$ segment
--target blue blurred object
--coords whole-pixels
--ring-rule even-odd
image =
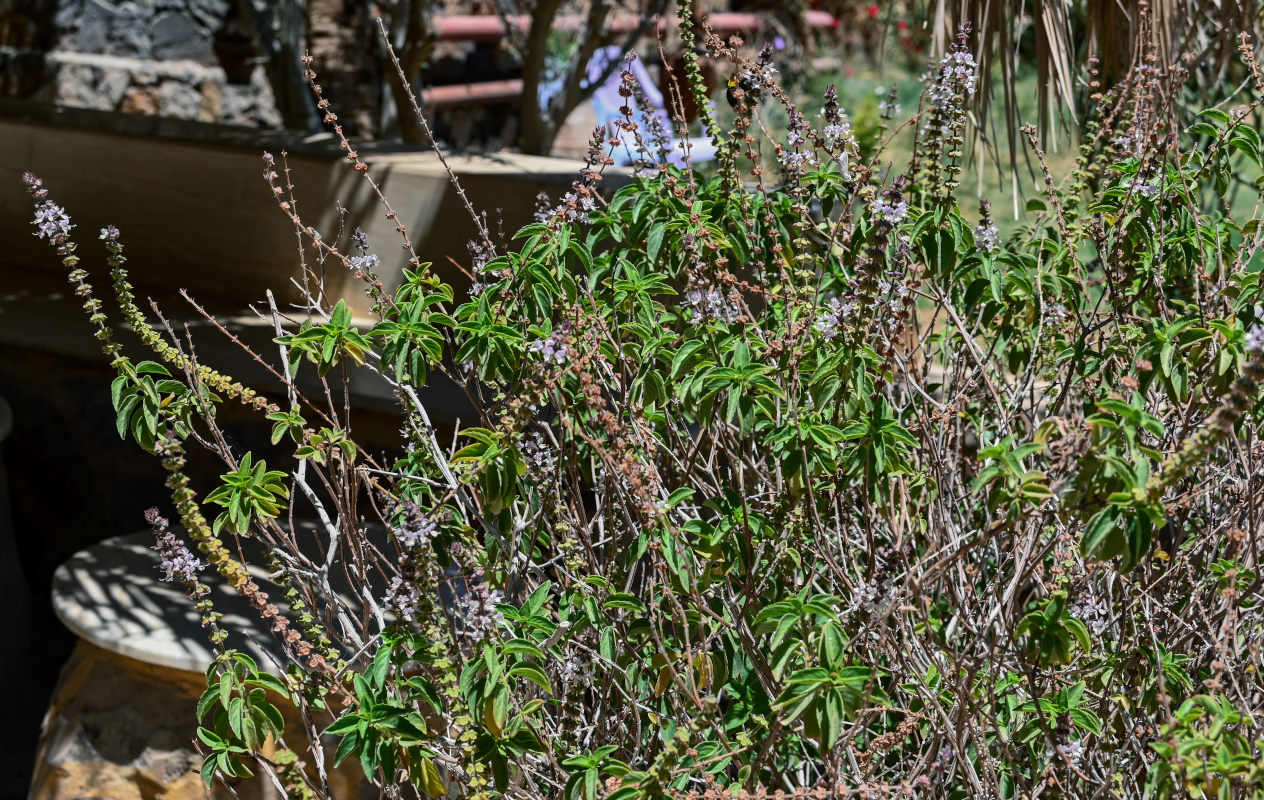
[[[647,122],[654,118],[664,131],[673,132],[675,127],[666,109],[663,96],[640,59],[630,59],[623,68],[615,67],[592,95],[592,104],[598,125],[605,127],[612,136],[617,136],[623,144],[611,155],[617,166],[626,166],[639,161],[659,162],[660,154],[654,151],[652,142],[646,141],[649,151],[640,148],[635,138],[622,132],[615,124],[624,118],[620,110],[626,100],[619,94],[624,72],[629,71],[639,85],[651,107],[647,110],[637,107],[632,97],[627,100],[633,108],[633,119],[644,137],[649,129]],[[715,160],[716,148],[710,137],[674,138],[667,161],[678,167],[686,167],[685,153],[687,146],[690,162],[695,164]],[[611,64],[624,60],[624,55],[618,46],[607,46],[596,51],[588,66],[586,84],[592,85],[600,80]]]

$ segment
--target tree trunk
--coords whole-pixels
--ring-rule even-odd
[[[525,152],[537,155],[546,155],[550,152],[559,127],[555,120],[557,116],[553,106],[558,97],[551,100],[548,109],[541,109],[539,93],[548,54],[548,39],[561,6],[561,0],[539,0],[532,12],[531,23],[522,52],[523,90],[520,104],[520,111],[522,122],[522,147]]]
[[[264,64],[279,112],[287,129],[314,132],[320,130],[320,123],[313,100],[302,73],[301,58],[306,40],[306,17],[301,0],[245,0],[243,7],[253,29],[255,41],[264,58]]]

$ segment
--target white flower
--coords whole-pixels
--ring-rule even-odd
[[[849,318],[854,311],[855,305],[850,302],[844,302],[837,298],[832,298],[825,309],[814,323],[814,329],[827,341],[836,337],[840,325]]]
[[[873,216],[883,220],[892,226],[896,226],[906,219],[908,211],[908,205],[905,200],[900,199],[894,203],[884,197],[879,197],[874,199],[871,210]]]
[[[50,200],[46,200],[36,208],[33,224],[38,228],[37,238],[55,240],[60,237],[69,236],[71,230],[74,226],[71,222],[67,212],[60,206]]]
[[[552,362],[558,364],[564,364],[569,359],[569,348],[562,341],[558,332],[553,332],[548,337],[534,341],[529,348],[531,352],[540,353],[546,363]]]
[[[975,241],[978,248],[989,254],[996,250],[999,245],[998,229],[994,224],[986,226],[981,224],[975,227]]]
[[[1148,200],[1152,200],[1158,195],[1160,188],[1158,181],[1142,181],[1139,177],[1134,179],[1130,186],[1131,190]]]

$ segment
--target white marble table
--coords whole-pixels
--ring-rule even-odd
[[[79,638],[108,651],[149,664],[190,672],[202,673],[215,657],[201,622],[202,615],[186,595],[182,583],[161,581],[160,556],[152,547],[156,537],[148,530],[109,539],[82,551],[57,568],[53,578],[52,603],[59,618]],[[225,615],[220,624],[230,634],[225,646],[249,653],[265,669],[276,672],[283,661],[267,625],[245,599],[208,567],[199,576],[211,589],[215,610]],[[252,578],[274,597],[280,593],[258,573],[252,572]]]
[[[196,771],[202,758],[194,749],[196,701],[206,686],[203,673],[214,657],[199,613],[179,582],[163,582],[152,531],[144,531],[109,539],[74,555],[54,572],[52,599],[57,616],[80,640],[62,673],[43,724],[29,800],[209,800]],[[281,672],[279,649],[263,619],[210,566],[199,574],[211,588],[215,609],[224,615],[219,625],[230,634],[225,646],[249,653],[266,671]],[[335,796],[356,800],[378,797],[350,759],[328,775]],[[210,794],[210,800],[281,800],[269,782],[257,776],[233,782],[232,791],[217,783]],[[273,597],[281,595],[277,587],[252,568],[252,578]],[[281,707],[288,726],[300,724],[291,709]]]

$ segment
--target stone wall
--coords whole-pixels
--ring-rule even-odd
[[[0,0],[0,96],[58,105],[268,128],[280,127],[281,120],[267,76],[234,0]]]
[[[262,0],[0,0],[0,98],[15,98],[43,104],[271,129],[318,130],[320,121],[298,65],[298,54],[308,49],[316,59],[315,67],[347,133],[360,140],[394,137],[394,112],[383,104],[391,94],[383,89],[383,67],[375,58],[375,31],[368,8],[355,0],[306,0],[302,4]],[[443,42],[434,44],[426,60],[424,79],[429,86],[519,77],[519,60],[503,45],[485,42]],[[457,148],[499,149],[514,143],[517,129],[514,103],[439,108],[429,118],[434,131],[444,143]],[[440,14],[492,14],[495,4],[486,0],[428,0]]]
[[[270,128],[280,127],[281,121],[263,65],[257,63],[251,41],[229,0],[59,0],[52,15],[51,47],[45,53],[42,80],[30,99],[60,105]]]

